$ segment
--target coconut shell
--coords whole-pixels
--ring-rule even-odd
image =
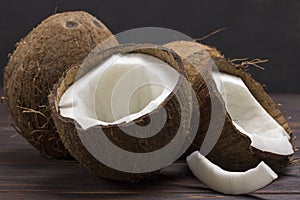
[[[178,131],[187,135],[191,134],[190,129],[190,124],[192,112],[192,106],[193,100],[188,87],[188,81],[183,81],[186,79],[185,68],[188,63],[184,61],[173,51],[159,46],[145,45],[122,45],[97,53],[94,52],[81,67],[78,66],[70,69],[60,81],[54,86],[49,98],[51,109],[53,119],[64,144],[71,154],[83,165],[101,177],[122,181],[136,182],[142,179],[158,172],[160,170],[143,173],[132,173],[116,170],[106,165],[93,157],[80,140],[79,134],[86,134],[90,131],[96,131],[101,129],[109,140],[117,146],[129,152],[142,153],[152,152],[158,150],[169,143],[175,136]],[[61,116],[59,110],[59,105],[60,99],[64,92],[76,81],[76,77],[80,77],[92,69],[107,58],[115,54],[126,54],[135,53],[141,53],[156,57],[167,63],[180,73],[181,75],[174,90],[172,92],[157,109],[133,121],[116,125],[111,125],[107,126],[101,125],[97,125],[85,130],[83,129],[72,119]],[[167,114],[166,121],[162,129],[154,136],[147,138],[140,138],[131,136],[125,133],[121,128],[134,132],[141,131],[136,129],[136,125],[145,126],[149,123],[149,119],[158,117],[161,113],[165,109]],[[186,102],[187,106],[180,107],[179,101]],[[113,159],[114,159],[114,152],[110,152]],[[182,125],[179,124],[182,118]]]
[[[285,156],[262,151],[251,146],[251,142],[250,138],[235,128],[228,113],[226,113],[223,129],[219,138],[216,144],[207,156],[211,161],[226,170],[233,171],[245,171],[258,165],[260,161],[264,161],[266,163],[274,170],[278,172],[289,165],[291,155]],[[195,68],[186,69],[187,73],[190,77],[194,77],[195,69],[201,70],[209,65],[207,56],[210,56],[215,64],[221,72],[240,77],[244,82],[252,94],[262,106],[285,130],[292,138],[291,131],[286,120],[272,99],[264,90],[263,86],[253,79],[251,75],[244,70],[243,67],[237,66],[227,59],[216,49],[196,42],[186,41],[177,41],[164,45],[173,50],[190,62]],[[210,87],[212,92],[210,101],[202,104],[206,104],[209,109],[205,109],[204,111],[209,117],[210,115],[211,101],[217,101],[216,105],[225,108],[225,104],[217,89],[212,77],[205,77],[210,80],[206,80],[207,87]],[[189,149],[188,153],[199,150],[206,135],[205,128],[200,128],[191,148]],[[199,127],[206,127],[211,117],[201,118]],[[192,83],[197,85],[197,79]],[[209,52],[204,55],[203,51]]]
[[[79,11],[77,12],[68,12],[52,15],[35,28],[24,38],[16,44],[16,49],[11,55],[4,74],[4,91],[7,101],[7,106],[22,136],[26,139],[43,154],[49,157],[57,159],[68,159],[72,157],[64,147],[54,126],[54,123],[50,115],[50,111],[47,97],[55,82],[57,82],[63,73],[72,66],[81,62],[95,46],[113,35],[102,22],[86,12]],[[113,37],[108,45],[115,45],[117,42]]]

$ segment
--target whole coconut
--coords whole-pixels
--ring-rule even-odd
[[[24,38],[16,44],[16,49],[11,55],[4,73],[4,91],[8,108],[18,128],[21,135],[43,154],[49,157],[57,159],[67,159],[72,157],[65,148],[57,132],[50,114],[47,97],[50,91],[53,86],[67,69],[76,64],[80,64],[90,51],[95,48],[98,44],[111,37],[111,46],[117,43],[109,29],[100,21],[88,13],[80,11],[55,14],[48,18],[35,28]]]

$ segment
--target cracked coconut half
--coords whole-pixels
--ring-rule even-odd
[[[102,177],[115,180],[135,182],[154,174],[177,159],[189,146],[190,142],[193,138],[193,134],[190,130],[192,118],[192,105],[197,97],[193,98],[191,85],[186,79],[185,68],[190,67],[188,62],[184,61],[173,51],[160,46],[143,44],[121,45],[104,51],[92,52],[81,66],[76,66],[69,70],[53,89],[49,99],[51,107],[52,116],[59,133],[67,149],[79,162]],[[198,88],[204,87],[204,81]]]
[[[255,167],[262,161],[269,165],[273,170],[277,172],[289,165],[290,158],[294,152],[291,131],[284,117],[279,110],[277,106],[264,90],[261,84],[255,81],[250,74],[246,72],[243,68],[234,64],[225,58],[220,52],[213,48],[191,41],[177,41],[164,45],[173,50],[190,62],[196,68],[186,68],[188,76],[193,77],[197,70],[203,72],[203,68],[211,70],[210,76],[206,76],[205,80],[207,87],[211,89],[210,99],[207,103],[205,99],[198,99],[200,105],[205,104],[209,108],[203,108],[208,117],[200,119],[198,133],[191,147],[188,152],[190,153],[198,150],[203,151],[203,147],[211,146],[209,151],[204,153],[210,161],[225,170],[242,172]],[[224,125],[220,129],[215,129],[211,135],[206,134],[208,129],[207,125],[212,117],[211,111],[213,103],[226,111]],[[220,132],[214,144],[210,139],[213,134]],[[213,64],[218,68],[219,72],[213,71]],[[190,79],[193,84],[197,84],[197,80]],[[212,129],[218,125],[214,124]]]

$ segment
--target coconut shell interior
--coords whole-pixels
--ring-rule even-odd
[[[43,154],[49,157],[57,159],[71,159],[70,155],[63,145],[55,128],[54,123],[51,117],[47,97],[53,86],[59,79],[63,73],[72,66],[81,62],[95,46],[113,35],[102,22],[86,12],[79,11],[77,12],[68,12],[56,14],[46,19],[39,25],[30,32],[27,36],[17,43],[15,51],[11,54],[4,73],[4,91],[8,108],[22,136],[26,139]],[[115,39],[112,39],[112,45],[117,43]]]
[[[101,177],[122,181],[136,182],[142,179],[158,172],[159,170],[143,173],[130,173],[114,169],[113,167],[107,166],[100,161],[94,158],[84,145],[80,139],[79,134],[83,134],[89,131],[97,132],[100,128],[104,132],[106,137],[117,146],[129,152],[142,153],[152,152],[158,150],[169,143],[175,136],[178,131],[188,135],[190,134],[190,124],[192,113],[193,100],[190,93],[191,89],[188,88],[190,84],[186,80],[185,66],[189,64],[182,60],[176,53],[171,50],[158,46],[144,44],[142,45],[132,45],[119,46],[91,55],[83,65],[71,68],[53,89],[49,96],[49,100],[53,119],[64,144],[71,154],[83,165]],[[181,74],[181,75],[175,88],[172,92],[157,109],[133,121],[116,125],[97,125],[85,130],[79,127],[73,119],[62,117],[59,112],[59,102],[62,95],[77,79],[81,77],[107,58],[116,54],[127,54],[130,53],[140,53],[149,55],[160,59],[168,64]],[[154,136],[147,138],[140,138],[128,135],[121,128],[125,128],[131,132],[139,131],[135,126],[146,126],[149,122],[150,117],[156,118],[161,112],[165,109],[167,114],[166,121],[163,128]],[[188,102],[186,106],[180,106],[179,101]],[[114,157],[113,151],[110,156]]]
[[[236,129],[228,113],[225,115],[225,121],[221,135],[216,144],[207,156],[211,161],[226,170],[233,171],[245,171],[256,166],[260,161],[264,161],[266,163],[274,170],[278,172],[289,165],[290,155],[284,156],[261,151],[252,147],[250,138]],[[193,84],[197,84],[197,80],[194,80],[195,69],[201,70],[211,64],[207,62],[207,56],[211,57],[214,63],[218,68],[220,72],[222,72],[239,77],[243,80],[249,90],[256,99],[269,114],[284,128],[287,133],[291,135],[291,131],[286,120],[276,105],[268,94],[264,90],[261,84],[254,80],[251,75],[225,58],[219,51],[214,48],[195,42],[189,41],[177,41],[164,45],[171,49],[172,49],[191,63],[194,68],[187,68],[186,70]],[[212,91],[209,101],[205,103],[208,107],[205,112],[210,113],[211,101],[217,101],[216,105],[225,108],[224,102],[215,85],[212,76],[204,76],[209,80],[206,80],[207,87],[210,87]],[[204,127],[199,129],[196,137],[188,153],[199,150],[207,133],[205,128],[209,123],[210,117],[200,121],[199,127]],[[205,55],[203,51],[209,52]]]

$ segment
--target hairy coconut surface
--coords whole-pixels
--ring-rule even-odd
[[[160,150],[169,144],[174,145],[170,153],[163,156],[170,157],[174,156],[182,148],[188,149],[189,145],[182,146],[182,140],[186,137],[190,140],[191,133],[190,129],[193,103],[194,99],[191,94],[190,83],[186,80],[185,68],[189,64],[183,60],[173,51],[162,47],[143,44],[145,45],[122,45],[100,52],[91,54],[83,65],[70,69],[54,88],[49,96],[52,114],[59,133],[65,145],[71,154],[86,167],[102,177],[116,180],[136,182],[161,170],[155,168],[142,172],[129,172],[135,168],[135,163],[130,161],[129,157],[118,154],[118,150],[113,151],[102,146],[97,147],[98,142],[90,140],[93,144],[89,148],[83,142],[82,138],[88,134],[93,135],[103,132],[109,140],[104,144],[111,143],[129,153],[140,153],[142,158],[148,153],[155,153],[150,161],[144,163],[145,167],[157,164],[157,157],[162,156]],[[121,111],[117,110],[116,116],[113,115],[109,103],[113,101],[110,85],[114,85],[129,72],[133,73],[132,79],[141,80],[145,79],[145,83],[150,83],[157,77],[162,78],[163,82],[168,85],[167,80],[173,81],[171,89],[165,96],[163,91],[156,95],[157,90],[147,98],[148,92],[147,87],[139,97],[133,95],[134,101],[128,104],[130,111],[129,116],[124,115]],[[123,160],[122,167],[128,166],[129,170],[121,170],[106,164],[99,158],[91,153],[95,149],[110,156],[112,160]],[[180,75],[175,77],[169,73],[164,74],[161,68],[153,64],[169,66]],[[89,98],[95,98],[94,106],[89,104],[85,94],[87,90],[91,91]],[[160,127],[162,122],[155,119],[160,119],[165,112],[166,117],[162,127],[158,130],[153,130],[153,127]],[[88,77],[96,72],[95,77],[99,77],[97,81],[83,82],[83,80],[94,79]],[[138,58],[149,64],[149,66],[139,67],[141,63]],[[135,84],[135,80],[127,80],[126,84],[119,83],[125,85]],[[73,97],[71,92],[77,84],[80,89],[74,90]],[[183,135],[183,139],[176,139],[178,135]],[[117,99],[122,98],[122,94],[117,94]],[[122,99],[119,104],[126,106]],[[77,115],[82,112],[81,120]],[[153,131],[157,131],[156,135],[151,135]],[[76,110],[85,107],[84,111]],[[156,101],[153,107],[150,103]],[[147,127],[151,121],[151,128]],[[81,104],[86,106],[76,107]],[[97,90],[98,86],[102,90]],[[69,100],[73,103],[68,104]]]
[[[223,118],[225,117],[225,106],[221,102],[221,97],[215,94],[217,90],[211,75],[212,66],[214,62],[210,55],[206,50],[208,47],[195,42],[177,41],[166,44],[165,47],[172,49],[188,61],[192,65],[188,65],[185,69],[189,80],[191,82],[196,93],[198,103],[200,111],[200,119],[198,127],[198,133],[195,138],[191,146],[187,152],[189,154],[195,151],[195,149],[199,150],[211,124],[210,124],[212,112],[212,103],[215,107],[214,113],[216,114],[213,120],[215,120],[215,123],[222,123],[224,122]],[[219,129],[218,125],[210,129],[211,132],[217,132]],[[197,108],[194,108],[193,111],[197,113]],[[205,84],[201,84],[204,80]],[[191,57],[193,59],[188,59]],[[199,80],[204,79],[201,81]]]
[[[22,136],[26,139],[43,154],[49,157],[57,159],[67,159],[71,157],[68,152],[64,147],[54,126],[50,113],[47,96],[54,85],[65,71],[75,64],[80,64],[82,61],[95,46],[108,38],[112,36],[112,34],[103,23],[91,15],[85,12],[78,11],[76,12],[68,12],[56,14],[48,18],[35,28],[24,38],[16,44],[16,49],[11,55],[4,74],[4,90],[8,108]],[[110,39],[110,46],[117,43],[114,39]]]
[[[222,132],[216,144],[207,156],[211,161],[226,170],[233,171],[244,171],[254,167],[261,161],[265,162],[274,170],[278,172],[289,164],[290,157],[293,153],[292,146],[289,141],[288,144],[282,143],[281,150],[276,151],[274,148],[256,148],[261,145],[253,145],[253,140],[258,139],[244,133],[247,131],[239,127],[240,124],[235,123],[233,116],[239,112],[239,108],[231,109],[235,107],[242,106],[240,111],[245,110],[243,107],[248,103],[237,102],[247,100],[239,93],[247,93],[241,90],[233,91],[227,95],[237,96],[239,98],[231,98],[236,102],[231,102],[232,106],[228,109],[228,103],[226,98],[221,93],[227,91],[231,91],[231,87],[237,87],[232,82],[233,78],[228,80],[227,90],[223,91],[217,87],[212,73],[206,82],[208,86],[214,91],[211,95],[211,101],[217,101],[219,106],[226,108],[227,112]],[[276,105],[260,84],[253,79],[251,75],[244,70],[243,67],[235,65],[224,57],[220,52],[215,49],[199,43],[187,41],[177,41],[165,45],[184,57],[190,62],[199,70],[202,68],[210,68],[210,65],[215,64],[221,73],[222,78],[224,72],[225,77],[229,75],[239,78],[240,88],[243,83],[247,91],[254,97],[253,101],[262,106],[262,110],[265,110],[268,115],[277,122],[278,126],[282,126],[283,137],[287,137],[292,136],[291,131],[286,120]],[[261,147],[270,141],[268,137],[276,139],[279,134],[272,136],[272,131],[278,131],[276,125],[274,129],[267,131],[267,128],[256,128],[260,126],[268,126],[269,122],[262,121],[261,123],[252,123],[253,129],[260,129],[260,132],[266,131],[262,135],[266,136],[266,140],[261,140],[262,144]],[[190,152],[200,149],[206,134],[205,129],[199,129],[198,133],[190,149]],[[200,121],[199,127],[202,127],[208,124],[207,118]],[[188,74],[192,77],[196,69],[187,69]],[[215,63],[209,63],[207,57],[206,51]],[[243,125],[252,120],[250,117],[249,120],[244,120],[242,124]],[[206,102],[206,105],[211,106],[211,102]],[[242,117],[247,116],[247,113],[243,113]],[[237,113],[230,113],[233,109]],[[249,114],[253,110],[248,110]],[[274,144],[279,142],[274,140]],[[208,115],[211,113],[206,110]],[[197,80],[192,83],[196,84]]]

